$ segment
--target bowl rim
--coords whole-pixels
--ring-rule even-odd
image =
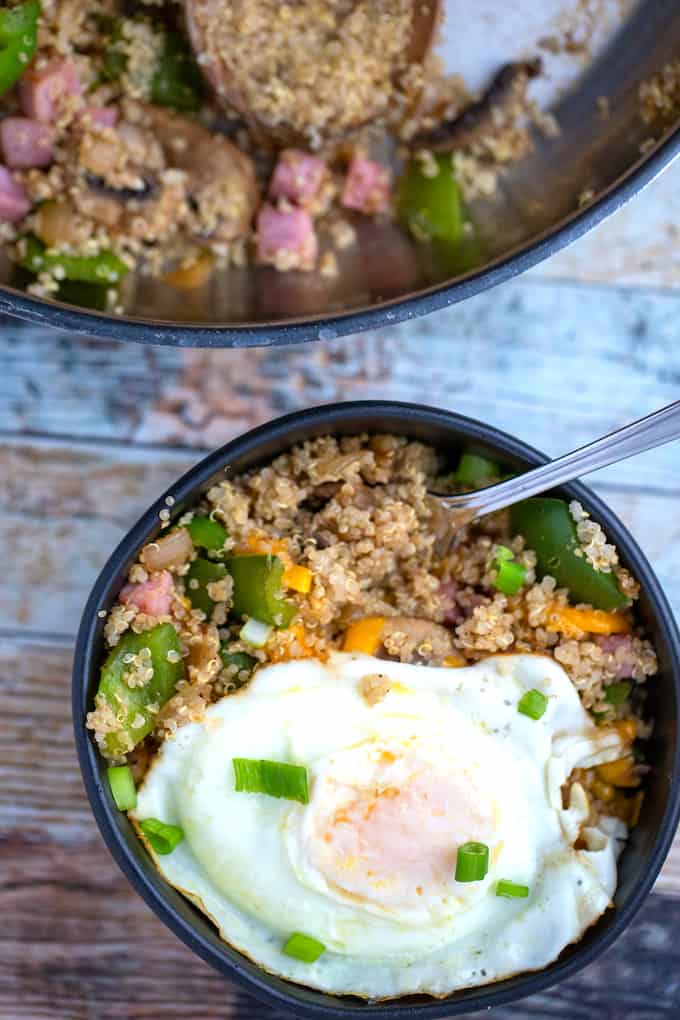
[[[534,464],[546,463],[548,456],[500,429],[463,415],[425,405],[391,401],[352,401],[315,406],[282,416],[242,434],[200,460],[159,496],[119,543],[98,576],[86,604],[76,640],[72,682],[72,707],[75,741],[83,783],[99,830],[120,870],[154,913],[185,945],[224,976],[275,1008],[293,1011],[295,1016],[333,1020],[347,1020],[363,1014],[374,1020],[435,1020],[502,1005],[535,994],[569,977],[601,955],[628,926],[650,892],[667,855],[680,820],[680,739],[676,739],[670,792],[647,864],[646,876],[606,929],[596,933],[587,944],[579,943],[567,959],[558,960],[539,971],[527,972],[498,982],[453,993],[451,998],[399,1005],[400,999],[371,1004],[338,997],[337,1005],[304,1001],[305,996],[335,998],[267,973],[232,950],[237,959],[219,952],[197,929],[176,911],[164,893],[155,889],[146,872],[115,823],[115,816],[98,778],[99,755],[84,725],[90,672],[99,666],[98,642],[103,621],[97,615],[117,586],[115,579],[158,525],[159,514],[170,495],[181,505],[230,460],[256,451],[264,442],[282,439],[291,428],[324,426],[330,432],[338,425],[374,415],[386,420],[386,426],[407,435],[409,421],[448,428],[462,440],[475,441]],[[560,488],[583,503],[608,531],[643,586],[670,651],[671,671],[670,679],[680,714],[680,633],[672,611],[654,571],[632,535],[611,509],[584,485],[576,481]]]
[[[680,124],[668,131],[650,152],[639,157],[630,168],[604,189],[592,204],[583,209],[576,209],[534,237],[515,246],[480,269],[470,271],[449,282],[438,283],[419,290],[410,296],[394,297],[363,309],[298,317],[254,324],[209,325],[197,323],[175,323],[95,312],[34,296],[0,284],[0,313],[63,330],[124,341],[161,346],[231,348],[284,345],[339,337],[412,319],[455,304],[517,276],[575,241],[620,208],[658,176],[680,155]]]

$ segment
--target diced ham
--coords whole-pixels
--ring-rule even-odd
[[[0,165],[0,221],[15,222],[22,219],[30,210],[32,205],[22,185],[17,182],[10,171],[5,167]]]
[[[464,618],[463,612],[457,601],[457,597],[460,590],[458,583],[456,581],[448,580],[440,583],[438,589],[438,593],[441,599],[444,610],[444,622],[450,625],[455,625],[461,623]]]
[[[300,150],[288,149],[281,152],[269,185],[270,195],[275,198],[284,198],[304,206],[310,204],[318,194],[326,174],[326,165],[323,160]]]
[[[389,205],[391,188],[391,177],[389,169],[378,163],[365,157],[357,155],[351,161],[341,198],[341,203],[345,206],[369,214],[379,213],[385,211]]]
[[[55,59],[40,67],[30,67],[22,77],[19,84],[20,105],[26,116],[44,123],[54,123],[70,97],[76,97],[82,95],[82,88],[76,67],[66,60]]]
[[[107,128],[113,128],[117,125],[119,118],[119,111],[117,107],[113,106],[97,106],[92,105],[84,107],[80,113],[81,120],[96,126]]]
[[[604,653],[612,656],[616,667],[615,678],[619,680],[630,679],[633,675],[636,663],[632,637],[626,634],[597,636],[595,640]]]
[[[125,604],[133,603],[141,612],[154,617],[168,615],[171,607],[174,588],[173,578],[169,571],[164,570],[151,576],[147,581],[126,585],[120,592],[119,601]]]
[[[257,219],[257,255],[261,262],[274,264],[282,268],[292,268],[307,269],[314,265],[318,249],[317,239],[312,220],[308,212],[300,208],[279,209],[269,204],[264,204],[259,211]]]
[[[44,124],[28,117],[5,117],[0,123],[0,142],[6,165],[11,168],[26,168],[43,167],[49,164],[53,157],[53,147],[50,129]]]

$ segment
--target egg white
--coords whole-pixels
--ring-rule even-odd
[[[597,830],[582,828],[588,812],[587,798],[577,784],[565,809],[560,788],[574,769],[620,757],[622,745],[616,732],[594,727],[566,673],[551,659],[533,655],[496,656],[461,670],[383,662],[365,656],[336,653],[326,662],[306,660],[271,665],[257,672],[249,685],[207,709],[203,721],[183,726],[163,745],[138,793],[135,820],[152,817],[181,826],[186,837],[170,855],[154,856],[161,874],[210,915],[224,939],[269,971],[326,991],[382,998],[421,992],[436,995],[546,966],[609,907],[616,885],[616,857],[626,833],[622,823],[604,819]],[[367,819],[375,806],[390,820],[389,807],[361,797],[431,784],[434,776],[457,809],[449,817],[423,818],[397,814],[393,847],[389,830],[373,871],[361,860],[334,851],[335,833],[348,833],[347,796],[361,798],[348,821]],[[233,757],[264,758],[306,765],[311,778],[309,805],[234,791]],[[477,808],[482,825],[489,825],[490,868],[483,882],[455,882],[455,845],[451,849],[451,869],[445,869],[449,830],[458,843],[473,838]],[[291,932],[303,932],[323,942],[327,951],[311,966],[282,954],[282,947]],[[534,687],[548,695],[548,710],[536,721],[516,711],[520,696]],[[531,887],[528,899],[497,898],[494,888],[501,877]],[[374,704],[365,698],[364,677],[382,673],[390,690]],[[432,875],[427,870],[429,839],[443,843],[432,852]],[[404,876],[388,866],[392,857],[406,862]],[[423,866],[425,877],[414,893],[411,877]],[[589,849],[574,850],[573,843],[580,833]],[[339,816],[346,826],[331,827]]]

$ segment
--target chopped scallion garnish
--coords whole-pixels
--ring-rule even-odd
[[[154,850],[159,854],[164,855],[170,854],[184,838],[183,830],[178,826],[164,823],[156,819],[151,818],[143,820],[139,824],[141,830]]]
[[[496,896],[511,898],[526,898],[529,894],[529,887],[524,885],[518,884],[504,879],[498,881],[496,889]]]
[[[606,688],[604,697],[606,702],[614,706],[618,706],[624,703],[628,698],[632,690],[632,683],[624,681],[611,684]]]
[[[118,809],[122,811],[127,811],[135,808],[137,800],[135,783],[129,766],[116,766],[107,768],[107,775],[113,799]]]
[[[492,561],[497,570],[497,575],[495,581],[495,586],[497,590],[507,595],[515,595],[523,585],[526,574],[526,568],[520,564],[513,562],[513,551],[506,546],[498,545]]]
[[[531,689],[523,694],[518,703],[517,707],[517,711],[535,720],[541,719],[547,709],[548,699],[544,693],[535,689]]]
[[[263,647],[268,639],[273,629],[272,626],[251,618],[244,624],[239,633],[240,639],[251,646],[259,648]]]
[[[476,842],[469,842],[460,846],[457,853],[455,880],[459,882],[471,882],[483,880],[488,871],[489,849],[485,844]]]
[[[270,796],[298,801],[304,804],[309,802],[308,779],[307,769],[303,766],[259,759],[233,758],[233,765],[236,792],[262,793]]]
[[[294,933],[290,937],[283,948],[283,952],[287,955],[306,963],[314,963],[325,951],[325,947],[322,943],[311,937],[301,933]]]

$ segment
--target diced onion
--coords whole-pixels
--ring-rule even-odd
[[[158,539],[143,548],[140,559],[144,566],[152,571],[182,566],[189,559],[193,552],[193,546],[191,538],[186,528],[179,528]]]
[[[239,633],[240,639],[251,646],[259,648],[264,647],[273,629],[272,626],[251,618],[244,624]]]

